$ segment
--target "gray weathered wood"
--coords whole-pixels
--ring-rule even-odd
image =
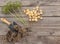
[[[19,1],[20,1],[23,3],[21,4],[25,6],[26,5],[60,5],[60,0],[18,0]],[[0,6],[2,6],[6,4],[7,2],[12,1],[12,2],[17,1],[15,0],[0,0]]]
[[[43,15],[41,16],[49,16],[52,17],[50,16],[55,17],[53,16],[57,17],[58,16],[59,18],[60,14],[60,6],[40,6],[40,7],[43,11]],[[3,7],[0,7],[0,17],[12,17],[12,15],[6,15],[2,13],[2,9],[1,8]],[[31,10],[35,7],[22,7],[22,10],[27,9],[27,8]],[[26,17],[26,14],[20,14],[25,17]]]
[[[31,35],[24,38],[20,41],[15,43],[16,44],[60,44],[60,0],[18,0],[21,1],[23,6],[22,9],[23,10],[27,8],[31,9],[31,11],[33,7],[34,9],[34,6],[39,5],[40,5],[40,7],[43,11],[43,16],[42,14],[43,18],[44,19],[37,21],[39,22],[29,22],[29,25],[28,26],[32,27],[30,29],[33,31],[29,34]],[[24,27],[25,26],[21,25],[21,23],[17,21],[14,17],[15,16],[7,15],[3,14],[1,11],[2,6],[4,6],[7,2],[12,1],[12,2],[17,0],[0,0],[0,18],[3,17],[7,18],[11,23],[14,21],[16,22],[20,25]],[[0,44],[10,44],[6,42],[5,43],[4,38],[5,36],[9,30],[8,26],[0,21]],[[24,14],[22,14],[22,16],[28,23],[28,17]]]
[[[54,36],[55,34],[59,36],[60,34],[56,34],[60,32],[60,17],[51,17],[47,18],[49,17],[44,17],[43,20],[39,20],[38,22],[31,22],[30,21],[29,26],[31,26],[31,30],[35,33],[35,31],[37,35],[50,35],[50,33],[53,33]],[[8,29],[7,25],[2,23],[3,22],[0,22],[1,28],[0,27],[1,31],[2,32],[4,33],[0,33],[0,35],[5,35],[9,29]],[[18,20],[17,22],[16,19],[12,18],[11,18],[6,18],[11,22],[15,21],[19,24]],[[26,17],[25,20],[28,20]]]

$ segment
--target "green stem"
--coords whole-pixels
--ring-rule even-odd
[[[11,15],[12,15],[20,22],[25,25],[26,25],[25,22],[24,20],[23,22],[23,19],[19,17],[18,18],[19,14],[18,16],[16,15],[15,15],[9,11]]]
[[[26,21],[20,16],[18,14],[14,9],[15,15],[17,18],[18,16],[19,21],[23,23],[25,25],[26,25]],[[17,15],[16,16],[16,14],[17,14]]]

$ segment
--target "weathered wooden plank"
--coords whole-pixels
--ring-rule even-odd
[[[40,7],[43,11],[43,15],[41,16],[60,16],[60,8],[59,10],[60,6],[40,6]],[[28,8],[32,10],[34,7],[25,7],[21,8],[24,10],[24,9]]]
[[[36,35],[46,35],[47,36],[47,35],[54,35],[54,36],[57,35],[57,36],[60,36],[60,34],[58,34],[60,32],[60,17],[44,17],[43,20],[40,20],[38,22],[29,22],[29,25],[27,25],[30,26],[32,31],[33,31],[33,35],[35,33]],[[4,24],[0,21],[0,29],[1,29],[1,32],[0,35],[5,35],[9,29],[8,29],[8,26],[6,24]],[[19,22],[18,21],[16,21],[16,19],[13,18],[7,18],[9,21],[11,21],[11,22],[16,21],[19,24]],[[24,18],[27,21],[29,20],[27,18]],[[20,23],[20,24],[22,24]],[[21,25],[22,26],[22,25]],[[3,33],[2,33],[3,32]]]
[[[14,44],[29,44],[27,43],[32,44],[60,44],[60,37],[52,36],[36,36],[35,38],[35,35],[33,39],[33,36],[28,36],[30,37],[25,38],[22,40],[19,41],[21,42],[17,42]],[[3,41],[4,36],[0,36],[1,39],[0,40],[1,40],[0,44],[2,43],[3,44],[10,44],[12,43],[4,42],[4,39]]]
[[[60,23],[60,21],[59,21],[59,17],[45,17],[45,18],[43,18],[43,20],[40,20],[40,21],[31,24],[32,29],[36,33],[37,36],[39,34],[39,35],[43,35],[44,32],[45,35],[47,34],[48,36],[50,33],[51,35],[59,35],[58,33],[59,33],[59,30],[60,30],[60,24],[59,23]],[[42,33],[40,34],[40,33]],[[43,31],[43,32],[42,32]],[[36,32],[37,32],[37,33]],[[47,33],[48,33],[48,34]]]
[[[21,42],[17,42],[14,44],[29,44],[27,43],[31,44],[35,43],[33,44],[40,44],[38,43],[43,44],[60,44],[60,36],[41,36],[37,35],[39,36],[34,35],[36,36],[33,35],[25,37],[24,38],[19,41]],[[10,43],[9,43],[4,40],[4,36],[0,35],[0,41],[1,39],[0,43],[7,44],[12,44]],[[34,38],[33,39],[33,37],[34,37]]]
[[[38,37],[37,41],[39,39],[39,42],[41,41],[43,44],[60,44],[60,40],[59,42],[60,38],[59,40],[60,37],[52,37],[54,36],[44,37],[46,36],[42,37],[40,35],[40,40],[39,37]]]
[[[43,10],[43,15],[41,16],[53,16],[51,17],[58,16],[59,18],[60,14],[60,6],[43,6],[39,7]],[[10,15],[6,15],[1,12],[2,10],[0,6],[0,17],[14,17]],[[31,10],[35,7],[22,7],[22,11],[23,10],[27,8],[31,9]],[[26,17],[26,15],[24,14],[21,15],[24,17]]]
[[[27,6],[28,5],[32,6],[33,5],[43,5],[41,6],[46,5],[60,5],[60,0],[18,0],[18,1],[22,2],[22,5]],[[0,6],[2,6],[6,4],[7,2],[12,1],[13,2],[17,0],[15,0],[0,0]]]
[[[60,14],[60,9],[59,8],[60,8],[60,0],[39,0],[39,3],[41,5],[41,9],[43,9],[44,14],[43,14],[43,20],[39,20],[38,22],[29,22],[30,25],[29,26],[31,26],[31,30],[32,30],[31,36],[27,37],[26,39],[22,40],[22,42],[18,42],[14,44],[60,44],[60,15],[59,14]],[[4,36],[5,36],[9,29],[8,26],[6,24],[4,24],[0,21],[0,28],[1,30],[0,30],[0,44],[9,44],[9,43],[7,43],[7,42],[5,43],[5,42],[3,42],[4,40],[3,39],[4,39]],[[33,5],[37,5],[38,3],[36,3],[34,4],[34,2],[37,2],[37,0],[33,0],[31,1],[31,0],[19,0],[22,1],[22,2],[24,6],[26,6],[29,5],[33,3]],[[7,18],[8,20],[12,22],[15,21],[19,24],[19,22],[18,21],[16,21],[16,19],[13,18],[12,17],[11,15],[5,15],[0,12],[0,17],[9,17],[9,18]],[[12,1],[12,0],[9,0],[7,1],[7,0],[0,0],[1,3],[0,3],[0,6],[2,6],[5,5],[8,1]],[[24,19],[27,21],[29,20],[26,18],[26,16],[23,14]],[[23,9],[28,8],[30,9],[34,7],[23,7]],[[52,5],[54,5],[53,7]],[[47,18],[46,16],[48,16]],[[1,7],[0,10],[1,10]],[[57,16],[55,17],[55,16]],[[2,35],[4,35],[2,36]],[[35,37],[33,38],[33,37]],[[6,2],[5,1],[6,1]],[[13,16],[14,17],[14,16]],[[21,23],[20,23],[21,24]],[[26,40],[27,39],[27,40]]]

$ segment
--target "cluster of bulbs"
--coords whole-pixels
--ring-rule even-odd
[[[36,6],[36,7],[32,9],[34,10],[25,9],[24,12],[28,17],[29,15],[29,21],[38,21],[38,19],[43,19],[42,16],[43,12],[42,11],[39,7],[40,6]]]

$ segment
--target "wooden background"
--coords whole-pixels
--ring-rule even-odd
[[[43,15],[42,16],[43,16],[43,20],[39,20],[38,22],[31,23],[31,22],[29,24],[31,26],[31,30],[33,31],[30,33],[30,36],[25,37],[24,39],[22,39],[20,42],[17,42],[15,44],[60,44],[60,0],[18,0],[18,1],[21,1],[23,5],[23,7],[21,8],[26,9],[26,8],[32,9],[33,7],[35,7],[36,5],[39,5],[40,7],[43,10]],[[4,42],[4,38],[9,29],[6,24],[4,24],[0,21],[0,44],[9,44],[10,43]],[[11,15],[5,15],[1,12],[1,9],[6,3],[10,1],[16,1],[16,0],[0,0],[0,19],[1,17],[6,17],[9,21],[13,22],[13,21],[16,21],[18,23],[19,22],[14,19],[14,16],[11,16]],[[28,21],[28,18],[26,18],[25,14],[23,14],[24,19],[26,19],[26,21]],[[11,43],[10,44],[11,44]]]

